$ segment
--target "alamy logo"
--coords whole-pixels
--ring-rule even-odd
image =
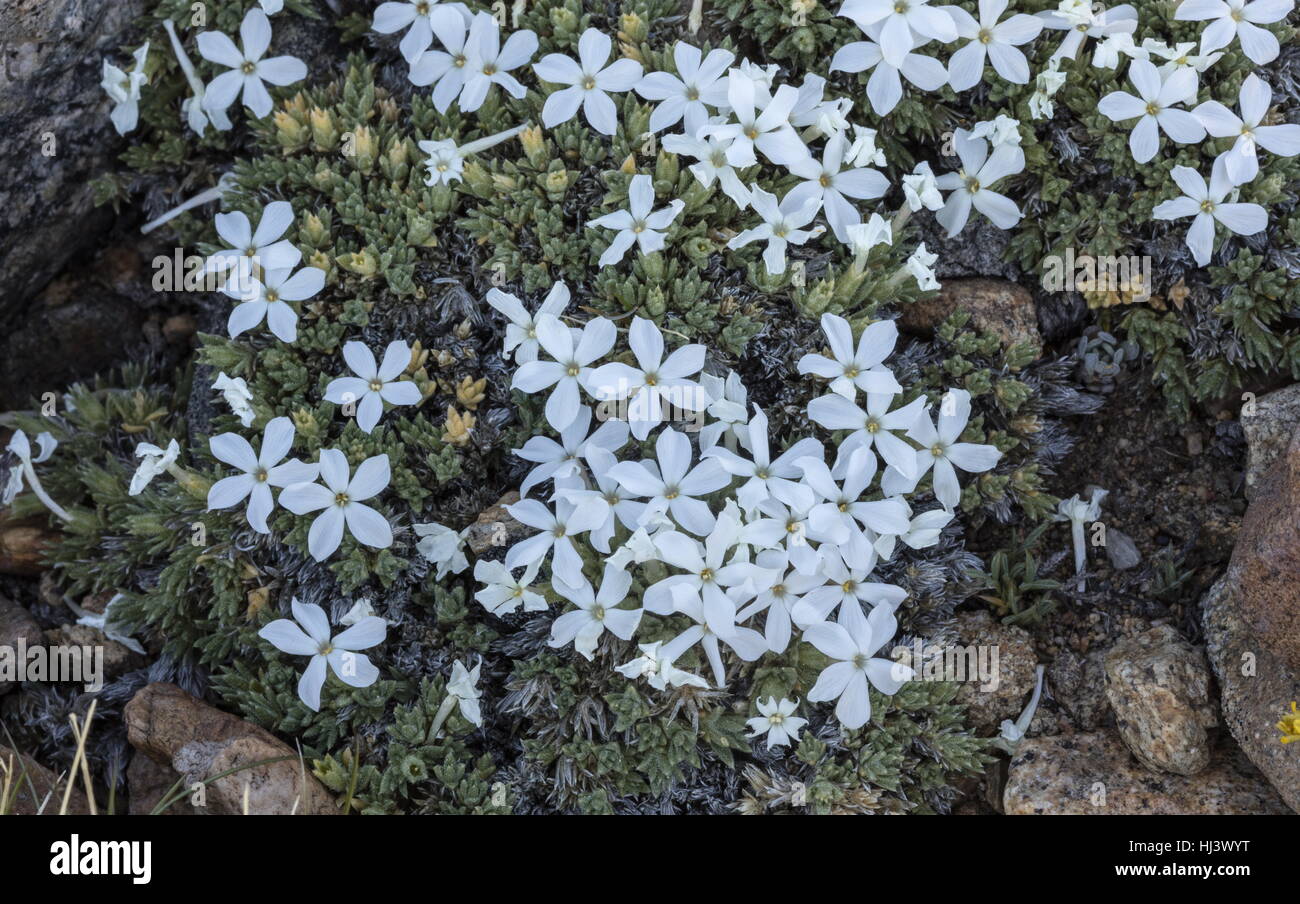
[[[79,835],[72,834],[69,841],[54,842],[50,849],[52,856],[50,863],[51,874],[57,876],[100,875],[106,876],[121,875],[131,875],[133,884],[142,885],[151,881],[151,842],[102,841],[80,840]]]
[[[0,645],[0,682],[22,682],[27,681],[48,683],[67,682],[83,683],[87,692],[97,692],[103,688],[104,666],[104,646],[93,645],[27,645],[24,638],[19,637],[14,646]]]

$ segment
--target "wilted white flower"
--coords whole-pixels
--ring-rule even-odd
[[[222,370],[212,385],[213,390],[220,392],[235,416],[239,418],[241,425],[246,428],[251,426],[255,418],[255,413],[251,404],[253,397],[243,377],[231,378]]]
[[[1011,117],[1000,114],[994,120],[977,122],[972,128],[970,134],[973,139],[986,139],[993,148],[1008,144],[1017,146],[1021,144],[1021,136],[1019,128],[1019,121]]]
[[[907,270],[915,279],[921,291],[929,291],[938,290],[941,286],[937,279],[933,268],[938,260],[938,255],[927,251],[925,243],[921,242],[905,263]]]
[[[640,645],[641,656],[629,662],[616,667],[616,671],[631,679],[645,677],[654,689],[663,690],[670,686],[675,688],[687,685],[707,689],[707,683],[704,679],[675,667],[671,661],[663,658],[660,652],[662,641]]]
[[[1053,54],[1052,59],[1074,59],[1088,38],[1102,39],[1118,33],[1132,34],[1136,29],[1138,22],[1135,9],[1127,4],[1108,9],[1098,10],[1086,0],[1062,0],[1058,10],[1038,13],[1046,28],[1068,31],[1061,44]]]
[[[1040,71],[1036,77],[1035,85],[1036,89],[1029,99],[1030,114],[1036,119],[1051,118],[1054,114],[1054,102],[1051,100],[1064,84],[1067,79],[1067,75],[1059,70],[1060,57],[1054,56],[1048,61],[1048,68]]]
[[[459,574],[468,567],[468,560],[464,553],[464,549],[468,528],[460,532],[436,522],[412,524],[415,534],[422,538],[417,544],[417,550],[422,557],[436,566],[435,580],[442,580],[448,573]]]
[[[179,446],[176,440],[172,439],[165,450],[151,443],[139,443],[135,450],[135,456],[142,459],[134,473],[127,493],[131,496],[139,495],[155,477],[166,471],[177,460],[179,453]]]
[[[424,163],[428,170],[424,185],[449,185],[455,181],[461,181],[465,158],[501,143],[519,134],[524,129],[523,125],[459,145],[453,139],[428,140],[420,141],[417,146],[428,156]]]
[[[1083,572],[1086,562],[1085,524],[1097,521],[1100,517],[1100,503],[1109,494],[1105,489],[1094,488],[1089,501],[1085,502],[1077,494],[1067,499],[1060,500],[1057,513],[1053,518],[1057,521],[1070,521],[1071,529],[1076,575]],[[1086,589],[1086,581],[1080,577],[1077,587],[1081,593]]]
[[[322,608],[314,604],[302,604],[295,598],[290,602],[294,620],[279,619],[267,624],[257,634],[278,649],[291,655],[303,655],[312,657],[298,684],[298,695],[305,705],[317,713],[320,708],[320,693],[327,676],[327,668],[348,685],[360,688],[371,686],[379,678],[379,671],[361,651],[381,644],[385,640],[387,627],[383,619],[376,617],[365,618],[336,636],[331,637],[328,617]]]
[[[924,208],[934,211],[943,208],[944,199],[936,184],[936,178],[928,162],[922,161],[917,163],[912,173],[902,177],[903,187],[906,204],[911,211],[915,212]]]
[[[136,65],[129,74],[110,63],[107,59],[103,60],[102,69],[101,87],[108,95],[114,106],[109,117],[119,135],[124,135],[135,129],[138,123],[139,103],[142,87],[148,80],[145,67],[149,46],[147,41],[132,54]]]
[[[11,467],[9,480],[4,489],[2,503],[8,506],[22,489],[25,481],[32,491],[46,508],[65,522],[72,520],[71,515],[51,498],[44,489],[34,469],[34,464],[43,462],[49,459],[58,444],[57,440],[48,432],[42,432],[36,438],[40,452],[33,458],[29,440],[24,431],[17,428],[6,447],[6,451],[13,453],[19,460],[18,466]]]

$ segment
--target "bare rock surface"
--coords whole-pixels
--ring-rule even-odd
[[[1106,696],[1105,649],[1094,649],[1083,655],[1066,649],[1061,651],[1047,669],[1047,680],[1057,704],[1063,708],[1078,730],[1086,732],[1094,731],[1103,724],[1109,711],[1109,704]]]
[[[1284,814],[1288,810],[1275,791],[1246,761],[1228,750],[1216,754],[1209,767],[1193,777],[1152,772],[1135,760],[1117,736],[1101,732],[1025,739],[1011,761],[1003,794],[1004,810],[1009,815],[1231,815]]]
[[[1004,719],[1016,720],[1035,687],[1038,660],[1029,634],[1020,627],[1003,625],[984,610],[957,613],[956,633],[961,644],[997,648],[996,687],[984,688],[979,680],[972,677],[962,683],[957,701],[967,706],[968,723],[981,735],[995,734]]]
[[[146,755],[137,753],[131,759],[126,776],[129,798],[128,809],[129,815],[153,815],[161,801],[170,794],[181,776],[171,767],[158,763]],[[190,803],[190,794],[159,811],[157,815],[193,815],[198,811]]]
[[[1192,646],[1170,625],[1158,625],[1143,633],[1118,640],[1105,655],[1106,695],[1114,711],[1121,738],[1140,762],[1152,769],[1192,776],[1209,766],[1211,757],[1211,729],[1217,725],[1217,706],[1211,695],[1210,671],[1203,650]]]
[[[0,596],[0,648],[7,648],[8,656],[17,658],[19,640],[27,647],[39,645],[44,641],[44,634],[39,624],[24,607]],[[0,679],[0,695],[4,695],[20,686],[20,681]]]
[[[1032,294],[1022,286],[1008,280],[977,277],[945,280],[938,294],[933,298],[916,302],[902,308],[898,321],[899,327],[906,331],[924,335],[930,333],[958,308],[970,312],[972,325],[996,335],[1007,346],[1028,342],[1041,355],[1042,339],[1038,329],[1036,310]]]
[[[1247,498],[1254,498],[1258,487],[1269,469],[1285,452],[1300,423],[1300,382],[1269,393],[1254,400],[1253,406],[1243,403],[1240,420],[1248,445],[1245,491]]]
[[[130,41],[129,29],[144,9],[144,0],[13,0],[0,5],[0,32],[4,37],[0,70],[0,193],[7,201],[0,213],[0,246],[6,249],[0,272],[0,328],[11,329],[16,317],[25,313],[25,302],[79,252],[92,244],[113,220],[112,209],[94,209],[91,179],[108,168],[121,142],[109,119],[110,102],[100,86],[102,60],[108,55],[119,65],[128,61],[120,47]]]
[[[331,795],[301,764],[296,752],[264,729],[209,706],[173,684],[152,683],[137,693],[123,711],[131,745],[158,762],[169,765],[191,785],[232,770],[239,770],[208,783],[204,790],[206,812],[214,814],[243,814],[247,795],[247,813],[262,815],[308,814],[327,815],[339,813]]]

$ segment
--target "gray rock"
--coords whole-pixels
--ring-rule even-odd
[[[978,680],[968,680],[961,685],[957,701],[967,706],[967,722],[981,735],[996,734],[1003,719],[1015,720],[1020,714],[1036,684],[1037,657],[1029,634],[1021,628],[1000,624],[985,610],[958,613],[955,628],[959,643],[996,648],[998,652],[996,688],[984,689]]]
[[[1253,497],[1258,485],[1270,467],[1285,451],[1300,422],[1300,384],[1294,384],[1255,399],[1253,406],[1243,405],[1240,420],[1248,445],[1247,463],[1245,479],[1245,492],[1248,499]]]
[[[4,56],[0,71],[0,193],[7,201],[0,213],[0,246],[6,249],[0,268],[0,330],[9,330],[23,313],[28,299],[80,252],[92,245],[113,220],[111,209],[94,210],[91,180],[108,166],[122,143],[109,119],[110,102],[100,87],[102,59],[109,55],[119,64],[126,61],[120,46],[128,42],[130,26],[144,11],[144,0],[13,0],[0,6],[0,48]]]
[[[1062,650],[1048,668],[1047,677],[1056,703],[1065,710],[1078,730],[1088,732],[1096,730],[1104,722],[1109,711],[1106,690],[1104,658],[1106,651],[1100,648],[1089,651],[1085,657],[1067,649]]]
[[[0,596],[0,648],[6,648],[7,657],[13,657],[15,665],[20,640],[27,648],[43,644],[44,634],[39,624],[24,607]],[[0,697],[20,686],[20,682],[0,679]]]
[[[1294,745],[1281,745],[1276,724],[1289,710],[1290,702],[1300,698],[1300,677],[1267,651],[1258,641],[1242,614],[1239,601],[1240,590],[1236,573],[1232,568],[1203,596],[1201,609],[1208,657],[1221,691],[1222,720],[1244,752],[1273,785],[1291,808],[1300,813],[1300,759],[1295,754]]]
[[[1211,755],[1210,730],[1218,724],[1216,708],[1210,692],[1210,673],[1203,651],[1191,645],[1169,625],[1158,625],[1143,633],[1118,640],[1105,655],[1106,693],[1117,720],[1120,735],[1135,757],[1149,768],[1192,776],[1209,766]]]
[[[1287,809],[1270,785],[1238,753],[1226,749],[1215,756],[1210,767],[1193,777],[1151,772],[1133,759],[1124,744],[1111,733],[1095,733],[1025,739],[1010,763],[1002,800],[1006,815],[1230,815],[1285,814]]]

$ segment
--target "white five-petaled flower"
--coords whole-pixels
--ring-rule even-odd
[[[244,105],[258,118],[270,115],[274,104],[263,83],[285,86],[304,79],[309,71],[300,59],[287,55],[263,59],[271,41],[272,31],[268,18],[261,9],[253,8],[246,13],[240,27],[242,50],[224,33],[213,31],[202,32],[197,38],[200,54],[208,61],[231,68],[214,79],[206,88],[203,103],[209,111],[225,111],[242,91]]]
[[[893,374],[882,362],[893,353],[897,340],[897,326],[893,320],[880,320],[867,325],[863,330],[855,349],[852,328],[848,321],[839,315],[824,313],[819,324],[827,338],[833,358],[811,353],[802,356],[796,366],[800,374],[812,374],[830,380],[829,390],[852,400],[859,389],[868,393],[898,393],[903,390]]]
[[[1174,19],[1181,21],[1214,20],[1201,32],[1200,45],[1203,54],[1229,46],[1234,37],[1240,40],[1242,52],[1257,65],[1264,65],[1276,59],[1280,51],[1278,39],[1272,32],[1259,26],[1283,21],[1295,7],[1294,0],[1186,0],[1176,8]]]
[[[1165,43],[1146,37],[1139,48],[1129,51],[1129,55],[1146,59],[1157,57],[1166,60],[1159,68],[1162,77],[1179,68],[1190,67],[1199,73],[1203,72],[1215,63],[1224,55],[1221,51],[1207,54],[1193,54],[1198,45],[1194,42],[1179,43],[1171,47]]]
[[[1190,68],[1177,69],[1163,80],[1155,65],[1145,60],[1135,59],[1130,62],[1128,76],[1138,95],[1117,91],[1108,94],[1099,101],[1098,110],[1116,123],[1137,118],[1128,142],[1135,162],[1146,163],[1155,156],[1159,148],[1159,132],[1163,131],[1174,141],[1181,144],[1197,143],[1205,138],[1205,128],[1191,112],[1172,106],[1195,99],[1198,81],[1196,71]]]
[[[1214,249],[1215,221],[1221,223],[1235,234],[1246,236],[1256,234],[1268,226],[1267,212],[1260,205],[1252,203],[1225,203],[1224,199],[1236,188],[1228,173],[1226,155],[1221,155],[1214,161],[1209,186],[1196,170],[1183,166],[1174,166],[1170,174],[1183,193],[1182,197],[1163,202],[1155,207],[1152,214],[1156,219],[1169,220],[1193,216],[1194,220],[1186,236],[1186,243],[1198,265],[1204,266],[1208,264]]]
[[[547,422],[557,430],[563,430],[577,418],[580,408],[581,390],[587,389],[593,370],[591,365],[611,349],[617,336],[613,322],[603,317],[592,318],[578,331],[572,331],[555,316],[538,313],[535,327],[537,342],[553,360],[536,360],[523,363],[513,375],[511,388],[533,395],[553,386],[544,408]],[[575,344],[574,332],[580,333]]]
[[[808,406],[808,418],[829,430],[846,430],[853,431],[840,446],[840,456],[847,456],[853,448],[874,448],[887,463],[900,473],[911,475],[915,470],[915,449],[893,432],[910,430],[922,412],[925,403],[923,398],[919,397],[906,405],[890,412],[890,407],[895,397],[893,392],[866,392],[866,411],[842,395],[835,393],[812,400]],[[840,479],[845,475],[837,468],[836,478]],[[847,467],[848,458],[841,459]]]
[[[505,141],[523,131],[524,126],[517,127],[459,145],[453,139],[423,140],[418,143],[418,147],[428,156],[424,162],[427,170],[425,185],[448,185],[463,178],[464,161],[466,157],[492,147]]]
[[[523,575],[517,578],[513,576],[513,571],[499,561],[477,560],[473,575],[475,580],[485,585],[475,593],[475,599],[491,613],[498,616],[512,613],[522,608],[524,612],[541,611],[548,608],[544,597],[531,589],[532,583],[536,578],[541,566],[541,560],[536,560],[525,568]]]
[[[698,162],[690,165],[689,169],[699,182],[707,188],[717,181],[724,193],[741,209],[749,205],[749,191],[740,180],[733,165],[727,160],[727,151],[733,139],[710,136],[666,135],[663,140],[663,148],[668,152],[695,158]]]
[[[375,509],[362,503],[383,491],[389,484],[391,477],[388,455],[382,454],[368,458],[357,467],[355,474],[349,475],[349,465],[343,452],[336,449],[321,449],[319,456],[319,475],[324,484],[312,482],[301,482],[290,485],[280,495],[280,504],[299,516],[323,510],[314,520],[308,534],[309,553],[319,562],[327,558],[341,545],[345,525],[357,541],[372,548],[386,548],[392,544],[392,531],[386,518]]]
[[[433,34],[431,15],[435,8],[442,10],[446,6],[438,6],[437,0],[392,0],[381,4],[376,8],[371,27],[380,34],[390,34],[407,29],[399,45],[399,49],[404,59],[412,64],[432,42]],[[462,4],[450,4],[457,7]]]
[[[663,421],[665,404],[680,410],[700,411],[711,401],[702,387],[691,378],[703,368],[706,351],[703,345],[689,344],[676,349],[665,360],[663,335],[653,321],[635,316],[628,332],[629,345],[637,363],[637,368],[617,361],[595,368],[587,384],[588,391],[602,401],[627,401],[626,417],[632,433],[637,439],[644,440],[652,429]]]
[[[885,61],[894,67],[901,68],[905,57],[917,44],[913,35],[950,44],[958,39],[958,32],[949,8],[928,6],[928,0],[847,0],[837,14],[850,19],[864,31],[875,26],[879,31],[879,41]]]
[[[141,443],[136,446],[135,455],[142,460],[134,473],[128,489],[128,495],[135,496],[142,492],[152,480],[173,465],[179,456],[179,446],[176,440],[172,438],[165,450],[152,443]]]
[[[755,511],[759,505],[774,497],[789,505],[795,505],[806,500],[807,490],[799,481],[801,471],[796,465],[799,460],[807,456],[824,454],[820,442],[811,437],[803,437],[774,459],[771,455],[767,416],[755,405],[754,414],[740,432],[743,444],[749,453],[748,458],[720,446],[713,446],[702,453],[704,458],[717,459],[727,473],[746,480],[736,491],[736,499],[743,512]]]
[[[503,348],[503,353],[508,356],[512,354],[516,363],[523,364],[537,359],[539,346],[537,339],[536,318],[548,315],[558,318],[564,311],[570,300],[570,293],[566,284],[558,280],[551,288],[535,315],[528,312],[518,297],[493,288],[486,293],[487,303],[507,318]]]
[[[511,450],[519,457],[536,465],[519,487],[520,496],[526,496],[533,487],[547,480],[554,480],[556,488],[585,488],[582,473],[581,462],[593,448],[601,448],[613,453],[626,444],[629,432],[627,422],[613,419],[604,421],[595,431],[589,434],[592,417],[592,408],[583,405],[574,421],[560,433],[559,442],[549,437],[533,436],[520,449]]]
[[[903,96],[900,75],[924,92],[936,91],[949,80],[948,68],[936,59],[913,51],[913,44],[910,38],[907,43],[908,51],[898,65],[891,64],[885,57],[881,44],[881,26],[877,23],[863,29],[871,40],[851,42],[840,47],[832,58],[829,70],[856,73],[875,68],[867,84],[868,99],[874,112],[883,117],[893,111]]]
[[[269,533],[267,519],[274,507],[271,487],[281,488],[316,479],[318,466],[295,459],[283,460],[292,447],[296,431],[290,418],[281,416],[270,420],[264,429],[260,453],[255,453],[246,439],[235,433],[220,434],[209,439],[209,448],[215,458],[243,472],[217,481],[209,490],[207,502],[209,511],[230,508],[248,498],[245,516],[250,526],[259,533]]]
[[[996,465],[1002,454],[995,446],[958,441],[969,419],[971,410],[970,393],[963,389],[950,389],[941,400],[937,428],[926,413],[919,417],[906,434],[923,447],[916,452],[916,464],[913,477],[902,480],[902,487],[896,487],[888,471],[882,481],[882,489],[891,496],[897,488],[909,493],[922,475],[932,468],[935,497],[946,509],[953,510],[960,500],[961,490],[954,466],[972,474],[987,471]],[[893,478],[898,480],[901,472]]]
[[[148,77],[144,69],[150,44],[146,42],[132,54],[136,65],[129,74],[104,59],[102,66],[101,88],[106,92],[114,105],[110,115],[111,121],[119,135],[124,135],[135,129],[138,123],[139,107],[142,86],[147,83]]]
[[[727,162],[736,167],[752,166],[758,162],[754,151],[760,152],[772,163],[785,167],[810,155],[808,149],[791,124],[790,117],[799,98],[799,90],[792,86],[783,84],[773,95],[765,98],[766,90],[758,87],[753,80],[738,69],[731,69],[727,81],[727,105],[730,115],[701,127],[697,137],[715,137],[729,142],[725,151]],[[766,99],[766,103],[760,107],[760,101]]]
[[[218,375],[212,386],[215,391],[220,392],[235,416],[239,418],[241,425],[246,428],[251,426],[256,416],[252,404],[253,396],[243,377],[230,378],[223,370]]]
[[[946,7],[955,23],[958,36],[969,41],[952,55],[948,63],[949,82],[954,91],[966,91],[980,82],[983,76],[986,57],[1001,78],[1016,84],[1027,84],[1030,73],[1028,61],[1018,46],[1033,40],[1043,28],[1042,19],[1026,14],[1017,14],[998,22],[1008,5],[1008,0],[979,0],[979,21],[968,12],[957,6]]]
[[[436,35],[444,50],[426,49],[431,41],[426,40],[424,46],[410,62],[409,79],[413,84],[423,87],[433,84],[432,100],[436,109],[444,114],[461,93],[471,72],[470,48],[470,29],[475,17],[462,3],[440,4],[429,12],[428,19],[432,33]]]
[[[292,343],[296,340],[298,315],[288,302],[306,300],[317,294],[324,286],[326,274],[322,269],[308,266],[292,273],[290,268],[263,271],[260,277],[241,278],[237,271],[221,290],[227,295],[240,301],[231,312],[228,319],[228,330],[232,339],[265,321],[273,334],[283,342]]]
[[[957,235],[968,221],[972,206],[1001,229],[1009,229],[1021,220],[1021,213],[1017,205],[1004,195],[991,190],[992,185],[1003,178],[1023,171],[1025,164],[1024,153],[1018,145],[1006,144],[994,148],[991,154],[986,140],[972,138],[965,129],[956,129],[954,136],[954,146],[961,163],[959,171],[940,175],[936,181],[939,188],[950,192],[943,208],[936,215],[936,219],[946,230],[949,237]]]
[[[835,712],[840,723],[849,730],[860,728],[870,719],[871,711],[868,683],[887,696],[895,694],[914,674],[911,668],[874,655],[896,634],[897,621],[889,606],[875,606],[866,618],[852,622],[847,626],[826,622],[809,626],[802,636],[825,655],[836,661],[823,670],[808,696],[808,701],[819,702],[838,699]]]
[[[811,534],[825,537],[841,549],[847,561],[866,561],[873,554],[867,537],[860,528],[867,528],[878,536],[900,536],[910,529],[910,509],[900,497],[877,500],[862,499],[876,472],[876,457],[866,448],[859,445],[852,448],[846,457],[843,445],[837,457],[844,457],[842,482],[837,483],[832,471],[819,456],[796,460],[796,464],[803,472],[805,485],[814,492],[819,501],[809,511],[808,524]]]
[[[28,486],[46,508],[65,522],[71,521],[71,515],[51,498],[44,489],[34,469],[34,464],[44,462],[50,458],[59,442],[48,432],[39,433],[36,438],[39,449],[38,455],[33,457],[29,439],[23,430],[16,429],[6,447],[6,451],[13,453],[19,460],[18,467],[11,467],[8,481],[4,488],[0,502],[8,506],[22,489],[25,479]]]
[[[691,468],[692,454],[690,439],[684,434],[667,427],[656,438],[656,459],[637,462],[628,461],[618,462],[608,473],[633,495],[650,500],[642,517],[642,524],[655,514],[667,512],[684,529],[701,537],[713,531],[715,519],[706,502],[699,498],[722,488],[731,482],[731,477],[716,459],[706,459]]]
[[[252,229],[249,219],[243,212],[219,213],[213,218],[218,235],[231,247],[215,252],[205,260],[206,272],[223,272],[235,268],[232,279],[237,279],[236,287],[243,288],[247,279],[258,275],[258,271],[282,270],[294,268],[301,261],[301,252],[290,241],[281,238],[293,223],[294,213],[291,204],[286,201],[275,201],[265,205],[256,230]]]
[[[617,107],[608,94],[630,91],[640,81],[643,71],[641,63],[624,57],[606,66],[613,44],[609,36],[594,28],[588,28],[579,38],[578,61],[559,53],[548,54],[532,67],[542,81],[569,86],[548,95],[542,113],[543,124],[549,129],[573,118],[581,106],[589,124],[600,133],[613,136],[619,123]]]
[[[417,550],[420,555],[435,566],[435,580],[441,581],[447,573],[458,574],[468,568],[468,559],[465,554],[464,549],[469,528],[459,532],[440,523],[428,522],[411,525],[417,536],[421,537],[417,544]]]
[[[776,197],[755,185],[750,189],[750,202],[753,209],[765,221],[759,225],[743,231],[728,241],[727,248],[736,249],[755,241],[765,241],[767,245],[763,253],[765,268],[769,274],[780,274],[786,271],[786,254],[789,244],[802,245],[826,231],[820,224],[810,229],[804,229],[814,218],[821,206],[820,200],[812,197],[801,199],[789,193],[778,203]]]
[[[384,410],[384,402],[394,405],[415,405],[421,401],[422,395],[417,385],[412,381],[397,379],[411,364],[411,349],[405,341],[395,340],[386,347],[382,363],[377,364],[374,355],[365,344],[357,341],[348,341],[343,348],[344,359],[355,376],[336,378],[329,383],[325,392],[325,399],[336,404],[355,406],[356,423],[363,432],[369,434],[378,422]]]
[[[338,635],[331,637],[329,620],[324,610],[315,604],[302,604],[295,598],[290,601],[294,620],[278,619],[263,627],[257,635],[289,655],[303,655],[312,657],[298,684],[298,694],[303,703],[314,711],[319,711],[321,690],[327,677],[327,668],[348,685],[359,688],[371,686],[379,678],[379,671],[361,651],[379,645],[385,640],[387,629],[386,621],[376,616],[365,617]]]
[[[793,715],[799,703],[784,698],[779,701],[770,695],[766,702],[760,699],[756,703],[760,715],[749,719],[747,723],[750,729],[748,737],[754,738],[766,735],[766,749],[770,750],[775,746],[787,746],[799,740],[798,734],[808,720]]]
[[[718,108],[726,99],[724,74],[734,60],[734,54],[724,49],[715,49],[703,57],[700,49],[679,40],[674,46],[673,52],[676,74],[665,72],[646,73],[634,88],[641,97],[658,103],[649,120],[649,130],[657,133],[682,121],[686,136],[695,136],[709,118],[708,104]]]
[[[587,462],[595,487],[589,489],[577,482],[561,480],[556,489],[555,498],[565,500],[577,505],[587,500],[594,500],[606,507],[605,519],[591,530],[589,537],[592,547],[607,556],[610,552],[610,545],[618,523],[636,532],[646,504],[632,500],[631,496],[608,472],[618,461],[610,450],[597,445],[584,444],[583,455]],[[622,422],[610,421],[606,424]],[[624,438],[628,434],[625,427]]]
[[[579,584],[582,579],[582,558],[573,545],[573,538],[597,527],[605,520],[607,508],[596,500],[583,500],[576,505],[561,498],[556,500],[553,511],[537,500],[525,499],[518,503],[506,506],[506,510],[519,522],[541,532],[510,547],[505,560],[506,567],[512,569],[529,565],[542,560],[548,552],[552,552],[551,570],[554,577],[572,586]]]
[[[1218,101],[1207,101],[1194,109],[1193,113],[1211,135],[1217,138],[1235,137],[1234,146],[1225,154],[1227,174],[1235,184],[1241,185],[1252,181],[1258,173],[1257,145],[1276,155],[1289,157],[1300,154],[1300,124],[1261,125],[1268,112],[1272,99],[1272,93],[1268,84],[1252,73],[1242,83],[1239,95],[1240,117]]]
[[[806,199],[815,199],[820,201],[828,223],[839,242],[848,243],[848,228],[861,222],[861,213],[848,199],[863,200],[879,198],[889,190],[889,183],[885,176],[876,170],[864,167],[846,168],[848,141],[844,132],[838,132],[827,140],[820,163],[810,155],[790,164],[788,168],[792,174],[806,180],[791,190],[788,196],[791,205],[798,206]]]
[[[514,98],[523,98],[527,89],[509,73],[530,61],[538,46],[537,35],[529,29],[513,32],[502,46],[496,18],[489,13],[481,11],[474,15],[465,49],[467,59],[465,83],[458,100],[458,107],[465,112],[475,112],[481,107],[492,85],[500,85],[504,91]]]
[[[591,660],[600,636],[607,630],[623,640],[630,640],[640,622],[643,610],[616,608],[627,598],[633,575],[625,569],[606,564],[599,591],[595,591],[584,576],[576,585],[557,579],[553,585],[556,593],[576,606],[575,610],[559,615],[552,624],[549,646],[557,648],[572,642],[576,651],[586,659]]]
[[[588,227],[599,227],[616,230],[616,234],[599,259],[598,264],[602,268],[621,261],[630,247],[635,243],[643,255],[654,253],[664,247],[666,231],[686,204],[679,199],[673,199],[667,207],[652,211],[655,195],[651,176],[640,173],[631,179],[628,189],[628,209],[611,212],[588,222]]]

